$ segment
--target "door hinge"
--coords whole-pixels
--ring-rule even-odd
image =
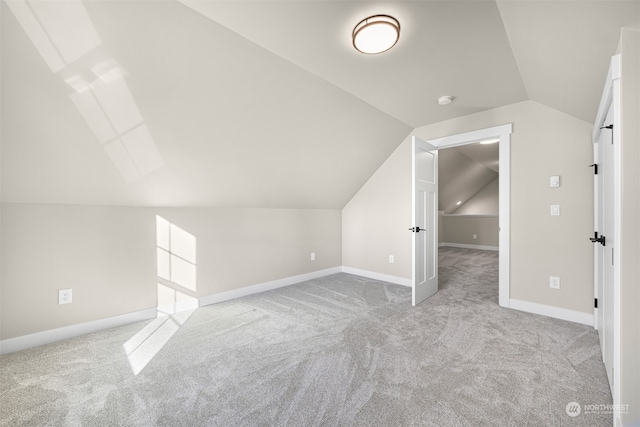
[[[596,163],[593,164],[588,166],[590,167],[594,167],[594,174],[597,175],[598,173],[598,164]]]
[[[613,130],[613,124],[612,124],[605,126],[599,128],[602,129],[608,129]],[[613,137],[613,133],[612,135],[611,142],[612,145],[614,142]]]
[[[596,298],[594,298],[594,308],[598,308],[598,299]]]

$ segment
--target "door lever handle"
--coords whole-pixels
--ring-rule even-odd
[[[606,246],[606,238],[604,235],[600,236],[598,236],[598,232],[594,232],[594,238],[590,238],[589,240],[594,243],[599,243],[603,246]]]
[[[417,227],[413,227],[409,228],[410,231],[418,233],[418,232],[423,231],[426,229],[421,229],[418,225]]]

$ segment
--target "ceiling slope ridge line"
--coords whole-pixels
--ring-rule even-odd
[[[504,32],[505,37],[509,45],[512,57],[517,68],[519,77],[527,96],[527,100],[532,100],[530,93],[530,90],[523,77],[522,72],[522,67],[514,50],[513,44],[509,35],[505,21],[504,14],[500,6],[501,3],[506,3],[514,0],[494,0],[497,9],[500,16],[500,20],[502,24],[502,29]]]
[[[382,109],[370,103],[346,89],[326,79],[305,67],[277,53],[265,46],[243,35],[229,27],[210,17],[203,12],[191,6],[192,1],[184,0],[176,0],[181,4],[188,9],[199,14],[200,15],[223,28],[258,47],[274,56],[314,77],[319,80],[328,84],[358,100],[369,107],[378,111],[410,129],[414,129],[415,127],[405,122],[401,119]]]
[[[101,202],[97,203],[74,201],[57,201],[53,202],[33,201],[28,201],[0,200],[0,206],[24,205],[29,206],[64,207],[90,208],[113,209],[165,210],[172,210],[176,209],[185,210],[193,209],[226,210],[260,210],[271,211],[280,210],[295,211],[299,210],[306,211],[340,211],[345,207],[338,204],[326,204],[321,206],[317,204],[300,206],[299,204],[294,206],[285,204],[274,206],[248,205],[244,204],[235,205],[227,204],[212,204],[208,203],[188,204],[160,204],[142,203],[138,202],[129,204],[121,203],[109,203]]]
[[[459,154],[465,157],[474,163],[481,166],[481,167],[490,171],[496,174],[496,176],[498,176],[498,172],[490,168],[484,164],[462,152],[458,151]],[[456,147],[450,147],[453,148],[458,148]]]
[[[345,209],[351,202],[360,192],[374,177],[377,173],[384,165],[393,155],[400,147],[405,141],[409,140],[414,135],[417,128],[412,128],[412,130],[398,143],[394,149],[362,184],[359,188],[357,188],[340,209],[341,211]]]
[[[456,210],[463,206],[475,197],[481,192],[495,181],[499,179],[499,176],[496,172],[496,177],[494,178],[476,192],[470,196],[467,200],[459,206],[458,206]]]
[[[595,116],[593,122],[583,119],[572,114],[549,105],[545,103],[534,99],[531,99],[526,102],[532,102],[537,104],[545,108],[547,108],[554,111],[555,112],[565,115],[575,120],[578,120],[582,122],[590,125],[593,126],[595,121]]]

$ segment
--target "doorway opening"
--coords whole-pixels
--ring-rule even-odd
[[[439,150],[439,246],[444,246],[470,249],[493,250],[497,251],[499,247],[498,219],[499,215],[499,142],[497,138],[481,142]]]
[[[509,307],[510,295],[509,285],[510,281],[510,136],[512,132],[512,124],[503,125],[455,135],[430,140],[426,141],[440,150],[448,148],[466,146],[484,141],[498,140],[498,194],[498,231],[499,273],[499,305],[503,307]],[[459,199],[454,202],[461,201],[461,206],[463,201]],[[440,227],[440,217],[438,223]]]

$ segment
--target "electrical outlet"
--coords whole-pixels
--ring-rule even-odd
[[[552,188],[556,188],[560,187],[560,176],[551,176],[550,179],[550,187]]]
[[[314,252],[312,252],[310,256],[310,260],[313,261],[317,260],[316,259],[316,253]]]
[[[560,216],[560,205],[552,205],[551,204],[550,209],[551,216]]]
[[[477,234],[473,234],[473,236],[472,236],[474,240],[477,240]]]
[[[550,276],[550,288],[555,289],[560,289],[560,278],[555,276]]]
[[[394,263],[395,261],[394,255],[389,255],[389,263]]]
[[[72,289],[65,289],[63,290],[59,290],[59,305],[66,304],[68,304],[72,302]]]

